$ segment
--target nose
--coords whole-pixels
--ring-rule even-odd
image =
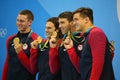
[[[50,31],[46,28],[45,31],[46,32]]]
[[[59,28],[61,28],[61,24],[59,24]]]
[[[77,24],[76,23],[76,21],[73,21],[73,25]]]

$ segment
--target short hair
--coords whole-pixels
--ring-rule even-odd
[[[19,14],[22,15],[26,15],[28,19],[28,20],[32,20],[33,21],[34,20],[34,16],[32,12],[29,10],[22,10],[22,12],[21,10]]]
[[[66,12],[61,12],[63,13],[59,14],[58,18],[66,18],[69,22],[73,21],[73,13],[69,11],[64,11]]]
[[[58,30],[58,38],[61,38],[62,34],[62,33],[59,27],[58,17],[53,17],[51,18],[50,18],[46,21],[48,22],[52,22],[54,24],[55,28],[55,30]]]
[[[48,22],[52,22],[54,24],[55,28],[56,29],[60,28],[58,27],[59,25],[58,18],[57,17],[53,17],[51,18],[50,18],[46,21]]]
[[[77,13],[80,13],[80,16],[84,18],[87,17],[89,18],[92,23],[94,23],[93,18],[93,10],[90,8],[86,7],[83,7],[79,8],[73,12],[73,15]]]

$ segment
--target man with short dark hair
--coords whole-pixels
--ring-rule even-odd
[[[29,10],[23,10],[18,14],[17,19],[17,20],[16,24],[17,22],[18,33],[9,37],[6,42],[7,54],[6,60],[4,66],[3,72],[2,75],[2,80],[35,80],[35,76],[31,69],[29,61],[30,53],[30,43],[38,37],[38,35],[31,30],[31,26],[34,19],[34,17],[31,11]]]
[[[93,13],[92,9],[85,7],[83,7],[78,9],[74,12],[73,19],[74,22],[73,22],[76,27],[76,29],[79,33],[80,32],[84,33],[85,38],[86,37],[80,59],[80,80],[115,80],[114,77],[113,69],[112,64],[112,58],[110,50],[109,43],[105,34],[100,28],[94,26],[93,21]]]
[[[38,80],[60,80],[60,64],[58,55],[57,50],[59,49],[55,47],[58,46],[59,43],[60,37],[61,34],[58,25],[59,27],[58,18],[56,17],[51,17],[53,18],[49,18],[46,22],[45,33],[46,31],[46,39],[43,39],[41,43],[40,43],[36,40],[34,40],[31,44],[31,51],[32,51],[30,56],[31,56],[30,58],[31,68],[33,71],[34,72],[38,72]],[[53,35],[55,35],[55,39],[57,36],[57,40],[53,39],[51,42],[52,35],[54,37]],[[57,45],[54,45],[54,43],[58,43]]]
[[[58,16],[59,20],[59,27],[61,30],[62,34],[66,34],[67,32],[71,30],[72,23],[73,19],[73,13],[69,11],[67,11],[62,13]]]
[[[62,34],[65,36],[62,39],[61,46],[59,48],[58,52],[60,60],[61,70],[61,79],[64,80],[79,80],[80,77],[79,70],[80,54],[82,49],[77,50],[79,49],[77,49],[78,45],[80,45],[84,42],[84,38],[79,36],[81,35],[79,34],[81,33],[74,33],[76,32],[75,27],[73,27],[73,13],[71,12],[65,12],[61,13],[58,17],[59,17],[59,29],[60,27]],[[70,44],[75,45],[71,48],[68,47],[72,47],[68,45],[69,43],[69,42],[68,38],[69,39],[74,41],[70,43]],[[75,29],[71,31],[71,27],[72,27]],[[78,35],[79,37],[77,37]]]

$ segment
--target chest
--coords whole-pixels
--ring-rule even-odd
[[[24,51],[24,52],[29,58],[30,54],[30,49],[31,45],[29,44],[34,40],[32,38],[28,38],[30,39],[26,42],[26,38],[21,38],[20,41],[20,43],[25,44],[25,42],[27,44],[27,48],[22,50]],[[10,57],[14,57],[18,55],[17,54],[15,50],[13,41],[15,37],[9,42],[8,47],[8,53]]]

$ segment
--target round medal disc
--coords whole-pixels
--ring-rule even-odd
[[[29,47],[28,46],[25,42],[25,44],[23,44],[23,50],[25,50]]]
[[[20,43],[20,40],[17,36],[15,39],[14,37],[13,44],[16,45]]]

